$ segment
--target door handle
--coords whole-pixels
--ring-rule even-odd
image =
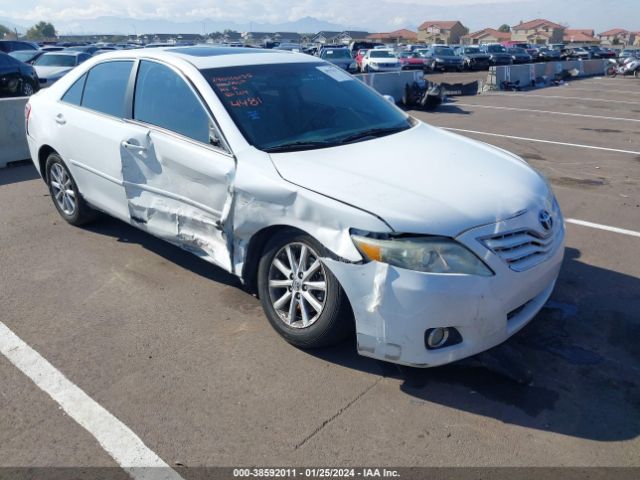
[[[61,114],[57,114],[55,118],[56,123],[60,124],[58,125],[62,125],[66,124],[66,121],[63,115]]]
[[[122,141],[121,146],[122,144],[122,147],[128,150],[143,152],[147,150],[147,148],[143,146],[131,143],[126,141]]]

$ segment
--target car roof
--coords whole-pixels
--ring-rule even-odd
[[[255,65],[289,63],[319,63],[318,58],[306,54],[282,50],[277,50],[254,48],[197,45],[195,46],[161,47],[145,49],[123,50],[110,51],[100,55],[100,59],[133,58],[144,58],[168,61],[178,58],[190,63],[199,69],[226,67],[245,65]]]
[[[75,56],[84,55],[87,53],[82,51],[68,50],[60,50],[58,51],[46,51],[43,55],[50,56]]]

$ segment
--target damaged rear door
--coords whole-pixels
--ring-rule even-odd
[[[235,161],[198,92],[179,71],[162,63],[144,60],[139,63],[133,98],[133,115],[127,135],[121,141],[122,174],[131,222],[135,225],[154,234],[228,270],[231,266],[230,257],[222,227],[223,212],[228,205],[230,186],[235,170]]]

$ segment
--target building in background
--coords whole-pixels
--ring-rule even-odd
[[[518,25],[512,27],[512,35],[511,40],[515,42],[519,42],[531,44],[539,44],[562,43],[564,38],[565,27],[559,24],[543,19],[536,19],[527,22],[523,22]]]
[[[594,45],[600,44],[600,40],[595,36],[594,30],[590,29],[566,29],[564,35],[563,42],[569,44]]]
[[[378,42],[387,43],[413,43],[417,42],[417,33],[407,29],[401,29],[391,32],[385,32],[369,34],[367,37],[367,40]]]
[[[600,41],[602,45],[612,46],[613,45],[629,46],[634,44],[636,36],[636,33],[620,28],[616,28],[599,34]]]
[[[491,28],[485,28],[485,29],[465,35],[461,39],[461,43],[464,45],[477,45],[497,43],[507,42],[511,40],[512,38],[511,32],[504,32]]]
[[[423,42],[429,44],[458,44],[463,36],[469,33],[469,30],[459,21],[425,21],[419,26],[417,36],[419,42]]]

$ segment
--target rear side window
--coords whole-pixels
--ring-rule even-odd
[[[88,72],[81,104],[84,107],[99,112],[121,118],[126,117],[125,106],[125,98],[129,79],[133,63],[132,61],[110,61],[98,65],[94,67]]]
[[[69,88],[62,98],[62,101],[78,106],[82,105],[81,104],[83,91],[87,74],[84,74]]]
[[[141,61],[136,82],[134,101],[134,119],[172,131],[203,143],[209,143],[209,117],[193,91],[185,81],[175,72],[167,66],[153,62]]]

